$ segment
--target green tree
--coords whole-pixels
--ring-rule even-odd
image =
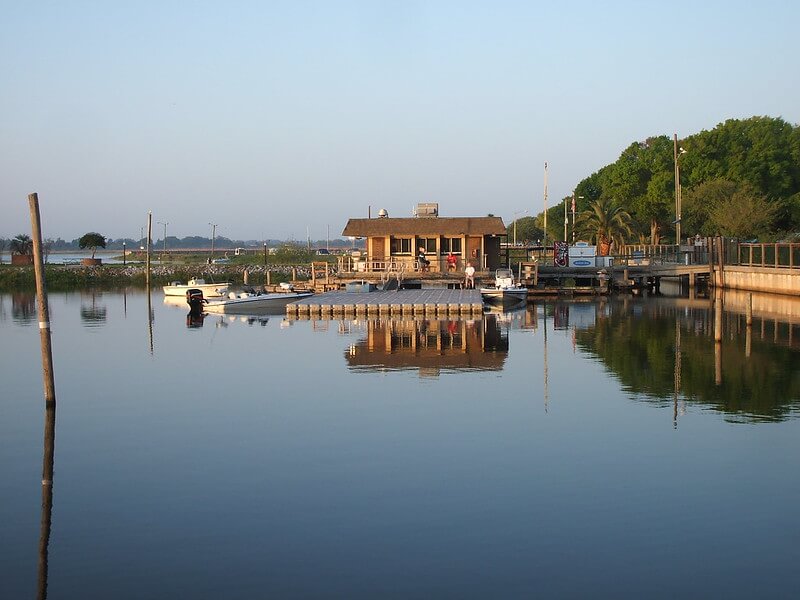
[[[715,225],[711,223],[710,218],[711,213],[716,207],[729,200],[736,191],[738,187],[736,183],[726,179],[717,178],[701,183],[683,192],[682,218],[684,229],[688,235],[699,234],[703,236],[715,235],[719,232]]]
[[[769,201],[765,196],[757,194],[750,186],[741,186],[728,198],[717,204],[710,212],[709,221],[718,233],[724,236],[741,239],[756,238],[772,231],[774,223],[781,211],[781,204]]]
[[[517,241],[529,240],[527,241],[540,240],[542,237],[542,230],[537,225],[536,218],[529,216],[524,216],[509,224],[507,228],[507,235],[509,236],[509,240],[513,239],[514,231],[514,225],[516,222],[516,237]]]
[[[619,247],[625,243],[625,237],[632,234],[632,216],[620,206],[612,198],[601,198],[590,203],[588,209],[581,214],[578,224],[581,236],[590,239],[597,244],[600,255],[604,256],[609,254],[612,243],[616,243]]]
[[[702,131],[679,141],[688,152],[680,160],[683,191],[682,221],[684,230],[705,233],[712,204],[705,197],[710,189],[702,188],[692,195],[694,188],[718,180],[726,180],[738,186],[748,184],[753,192],[779,205],[771,226],[773,231],[800,231],[800,127],[794,126],[779,118],[754,117],[744,120],[728,120],[709,131]],[[673,142],[671,137],[661,135],[648,138],[642,142],[634,142],[623,151],[618,159],[584,179],[576,187],[576,195],[586,197],[579,205],[583,210],[591,201],[604,197],[625,198],[625,208],[632,217],[632,227],[637,234],[649,236],[651,243],[657,243],[666,230],[671,230],[675,215],[674,196],[675,192]],[[696,200],[694,208],[690,210],[691,198]],[[552,219],[551,213],[548,217],[548,230]]]
[[[27,234],[19,234],[12,239],[9,245],[9,248],[12,254],[25,255],[29,255],[33,253],[33,240]]]
[[[95,232],[90,232],[83,235],[78,242],[81,249],[89,248],[92,252],[92,259],[94,259],[97,248],[106,248],[106,238],[100,234]]]

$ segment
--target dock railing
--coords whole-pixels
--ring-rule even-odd
[[[732,250],[733,258],[729,263],[744,266],[770,268],[779,268],[800,269],[800,243],[781,242],[769,243],[753,243],[733,242],[734,246]]]

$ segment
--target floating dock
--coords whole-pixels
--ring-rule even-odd
[[[335,291],[316,295],[287,305],[286,316],[324,315],[331,314],[392,315],[405,314],[448,315],[483,314],[483,302],[479,290],[468,290],[439,288],[433,289],[358,292]]]

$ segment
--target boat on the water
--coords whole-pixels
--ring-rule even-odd
[[[194,311],[201,310],[206,313],[253,315],[281,311],[290,303],[312,296],[313,292],[297,292],[289,288],[284,291],[278,292],[265,292],[247,291],[229,292],[227,296],[220,299],[207,300],[196,290],[190,290],[186,296],[190,309]]]
[[[177,296],[186,297],[186,293],[192,289],[200,289],[205,297],[223,297],[227,292],[232,283],[228,282],[215,283],[213,282],[207,283],[204,279],[198,278],[189,279],[187,284],[176,281],[164,286],[163,289],[165,296]]]
[[[499,305],[508,306],[526,301],[528,292],[526,287],[515,284],[512,270],[507,268],[496,269],[494,286],[490,287],[482,287],[480,290],[483,300],[488,303]]]

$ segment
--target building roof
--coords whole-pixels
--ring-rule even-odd
[[[349,219],[342,235],[353,237],[371,237],[388,235],[401,236],[416,235],[420,236],[439,235],[506,235],[506,228],[501,217],[425,217]]]

